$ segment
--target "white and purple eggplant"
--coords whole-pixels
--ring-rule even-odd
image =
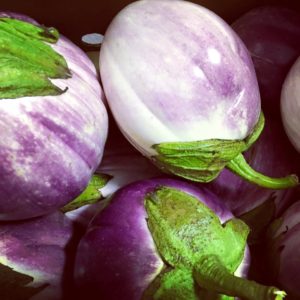
[[[282,121],[286,132],[291,142],[299,153],[300,151],[300,90],[300,58],[298,58],[290,70],[285,80],[282,88],[281,99],[281,111]]]
[[[270,250],[267,256],[269,259],[269,266],[270,274],[272,274],[275,282],[289,293],[289,299],[300,299],[300,288],[299,284],[300,280],[300,268],[299,270],[300,262],[300,201],[298,201],[288,208],[282,216],[274,221],[269,230],[269,238]]]
[[[286,293],[273,287],[266,287],[238,276],[245,276],[249,265],[249,255],[246,241],[249,230],[246,224],[240,220],[234,218],[219,199],[207,189],[196,187],[189,183],[174,179],[160,178],[136,182],[120,189],[112,197],[104,209],[94,217],[79,244],[75,262],[75,282],[78,299],[101,299],[105,300],[124,299],[138,300],[143,299],[214,299],[220,294],[229,295],[219,299],[231,299],[236,296],[246,299],[282,299]]]
[[[254,9],[246,13],[233,23],[232,27],[243,41],[247,47],[251,55],[257,76],[261,96],[262,108],[265,114],[278,118],[280,118],[280,98],[281,88],[288,71],[299,55],[300,51],[300,14],[296,11],[280,6],[262,6]]]
[[[0,41],[1,45],[0,54],[0,149],[0,220],[13,220],[29,218],[49,213],[71,201],[83,191],[101,160],[106,139],[108,126],[108,119],[106,110],[102,100],[104,96],[97,78],[97,74],[93,65],[84,52],[66,38],[62,36],[53,28],[44,27],[27,17],[8,13],[0,13]]]
[[[191,180],[209,182],[216,178],[222,169],[226,167],[248,180],[269,188],[286,188],[299,183],[295,175],[279,179],[272,179],[256,172],[247,164],[241,153],[253,144],[263,129],[264,119],[261,111],[259,90],[251,57],[243,43],[229,25],[214,13],[203,7],[186,1],[174,0],[175,1],[161,0],[154,1],[144,0],[132,3],[117,14],[106,31],[100,52],[100,74],[108,103],[121,130],[133,145],[163,170]]]
[[[8,299],[21,300],[25,299],[38,300],[56,300],[63,299],[72,284],[72,269],[74,262],[75,249],[78,241],[77,233],[74,224],[60,212],[55,212],[48,215],[32,219],[12,222],[4,222],[0,223],[0,291],[1,299]]]

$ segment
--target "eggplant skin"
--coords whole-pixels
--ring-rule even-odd
[[[247,47],[251,55],[254,65],[260,89],[262,109],[265,114],[275,118],[280,119],[280,97],[282,85],[289,70],[299,55],[300,47],[300,14],[294,10],[280,6],[260,6],[251,10],[243,15],[232,24],[232,27],[243,41]]]
[[[70,244],[74,248],[76,243],[74,243],[75,229],[74,223],[66,217],[61,212],[57,211],[48,215],[27,220],[12,222],[2,222],[0,225],[0,264],[1,270],[10,270],[9,274],[4,274],[6,278],[0,276],[0,295],[6,299],[12,299],[19,300],[23,299],[42,300],[57,300],[62,298],[66,284],[70,284],[72,272],[68,270],[69,260],[75,256],[71,252]],[[8,280],[7,278],[13,278],[14,280]]]
[[[291,299],[300,299],[300,286],[299,288],[300,274],[299,266],[300,260],[300,201],[298,200],[285,211],[283,215],[273,222],[270,228],[272,233],[268,242],[269,243],[268,264],[271,273],[279,286],[286,290]]]
[[[281,114],[284,127],[289,139],[299,154],[300,152],[300,123],[299,119],[300,109],[299,84],[300,64],[300,59],[298,58],[293,65],[289,71],[285,79],[282,87],[281,100]]]
[[[140,300],[144,291],[162,269],[164,264],[156,250],[155,245],[147,225],[147,217],[144,205],[144,199],[147,194],[162,186],[172,187],[178,189],[194,196],[213,210],[218,216],[222,223],[233,217],[231,214],[214,194],[204,188],[199,189],[191,184],[180,180],[164,178],[155,178],[132,183],[118,190],[111,198],[108,205],[94,217],[87,229],[86,233],[81,240],[78,247],[75,262],[74,276],[78,299],[101,299],[106,300],[123,299]],[[248,266],[248,258],[244,259],[246,269]],[[239,269],[240,274],[245,275],[243,270]]]
[[[252,60],[244,44],[228,24],[211,11],[199,5],[185,1],[168,0],[154,1],[143,0],[129,4],[115,16],[106,31],[100,52],[100,74],[108,104],[117,123],[126,137],[140,152],[149,157],[158,153],[151,147],[157,144],[171,142],[189,142],[213,139],[224,139],[229,140],[244,139],[251,133],[259,118],[261,108],[259,90]]]
[[[66,204],[80,194],[87,185],[93,173],[101,161],[108,128],[108,118],[106,109],[103,103],[104,95],[100,86],[95,68],[84,52],[66,38],[61,36],[56,44],[50,44],[52,48],[64,57],[71,72],[71,78],[65,79],[55,79],[51,81],[60,88],[67,91],[58,96],[24,97],[13,99],[0,99],[0,131],[1,135],[0,144],[0,221],[24,219],[43,215],[52,212]],[[25,16],[6,12],[0,13],[0,17],[12,17],[35,23],[32,19]]]

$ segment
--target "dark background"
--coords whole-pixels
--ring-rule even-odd
[[[63,0],[59,1],[55,0],[40,1],[36,0],[0,0],[0,9],[23,13],[35,19],[39,22],[47,26],[51,26],[55,27],[63,34],[80,46],[81,36],[87,33],[96,32],[104,34],[105,30],[115,14],[132,1],[126,0],[112,0],[108,1],[94,0],[77,0],[72,1],[68,0]],[[267,4],[274,4],[287,6],[300,11],[300,1],[287,1],[264,0],[262,1],[254,0],[195,0],[193,2],[200,4],[214,11],[229,23],[236,19],[251,8]]]

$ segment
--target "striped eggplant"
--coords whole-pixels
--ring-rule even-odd
[[[233,300],[235,296],[250,300],[281,300],[285,293],[273,287],[267,287],[240,277],[246,276],[249,265],[249,254],[246,241],[249,230],[246,224],[240,220],[233,218],[231,213],[215,195],[205,188],[198,188],[187,182],[165,178],[158,178],[135,182],[118,190],[106,205],[93,219],[78,246],[75,263],[75,276],[76,294],[78,299],[101,299],[105,300],[126,299],[136,300],[145,299],[175,299],[179,300],[214,299]]]
[[[257,173],[246,162],[242,154],[256,141],[264,126],[264,118],[261,111],[259,90],[252,61],[247,49],[241,40],[228,24],[215,14],[204,7],[186,1],[176,0],[142,0],[130,4],[117,14],[106,31],[100,51],[100,73],[103,86],[109,106],[121,130],[132,144],[164,171],[195,181],[209,182],[215,179],[225,166],[247,180],[268,188],[285,188],[296,185],[299,181],[295,175],[280,179],[273,179]]]
[[[84,52],[66,38],[60,35],[56,29],[39,25],[29,17],[2,12],[0,18],[0,138],[0,220],[13,220],[29,218],[49,213],[62,206],[73,199],[83,191],[101,160],[107,135],[108,121],[107,113],[102,101],[104,96],[97,78],[97,74],[93,65]]]
[[[283,124],[286,132],[291,142],[299,153],[300,151],[300,98],[299,94],[300,90],[300,58],[298,58],[291,68],[285,80],[282,88],[281,99],[281,112]]]

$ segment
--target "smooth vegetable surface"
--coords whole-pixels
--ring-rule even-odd
[[[232,217],[231,213],[227,210],[216,196],[206,189],[199,189],[185,182],[172,179],[151,179],[131,184],[117,191],[104,209],[94,217],[79,245],[75,265],[75,281],[81,297],[112,299],[217,299],[218,293],[242,297],[246,299],[283,299],[284,293],[276,289],[264,287],[252,282],[233,276],[234,272],[238,275],[245,275],[249,262],[249,252],[245,252],[246,240],[249,230],[245,223]],[[233,299],[226,295],[219,299]]]
[[[103,96],[97,77],[96,70],[84,52],[66,38],[58,35],[56,30],[20,21],[28,18],[14,14],[0,13],[0,42],[5,46],[1,47],[0,54],[1,59],[0,68],[8,72],[1,72],[0,115],[0,131],[1,135],[0,146],[0,220],[12,220],[23,219],[37,216],[51,212],[75,198],[84,190],[102,158],[103,150],[107,134],[108,123],[106,110],[102,102]],[[52,95],[52,91],[58,91],[60,95]],[[49,38],[53,41],[44,41],[39,39]],[[19,20],[9,18],[14,17]]]
[[[290,68],[299,55],[300,51],[300,14],[294,10],[289,9],[282,6],[260,6],[246,13],[233,23],[232,27],[243,41],[247,47],[251,55],[254,65],[260,89],[262,108],[265,114],[278,118],[280,117],[280,97],[281,89],[284,79]]]
[[[286,188],[297,184],[297,178],[292,176],[284,179],[273,180],[255,172],[247,165],[241,154],[253,144],[260,134],[264,125],[264,118],[261,112],[258,86],[252,62],[245,45],[227,23],[212,12],[201,6],[185,1],[149,1],[145,0],[132,3],[116,15],[106,31],[100,52],[100,73],[108,103],[121,130],[131,143],[144,154],[149,157],[163,170],[191,180],[209,182],[216,178],[225,165],[245,179],[266,187]]]
[[[287,134],[290,140],[299,153],[300,151],[300,98],[300,63],[299,57],[292,67],[287,76],[285,80],[282,88],[281,99],[281,111],[283,124]]]
[[[0,225],[0,294],[2,299],[8,299],[21,300],[25,299],[40,300],[54,300],[63,299],[63,288],[69,287],[72,271],[70,268],[70,263],[74,254],[70,250],[70,246],[73,245],[74,224],[59,211],[49,215],[25,221],[11,222],[2,222]]]
[[[103,198],[108,198],[115,192],[122,187],[137,180],[141,180],[159,176],[162,174],[150,161],[139,153],[124,137],[120,132],[113,121],[111,121],[109,133],[101,163],[95,173],[94,177],[102,179],[109,179],[102,185],[97,179],[94,185],[89,183],[89,185],[92,190],[92,199],[97,200],[102,199],[96,203],[91,205],[85,205],[77,209],[68,211],[66,215],[74,221],[86,227],[94,215],[106,205]],[[86,202],[87,198],[85,195],[79,195]],[[94,189],[98,186],[98,190]],[[72,205],[72,201],[68,206]]]
[[[288,299],[299,299],[300,295],[300,289],[299,285],[300,279],[300,269],[299,271],[300,258],[300,200],[289,207],[284,214],[273,223],[270,229],[270,243],[271,245],[269,255],[269,267],[274,278],[282,288],[286,289],[291,298]]]

